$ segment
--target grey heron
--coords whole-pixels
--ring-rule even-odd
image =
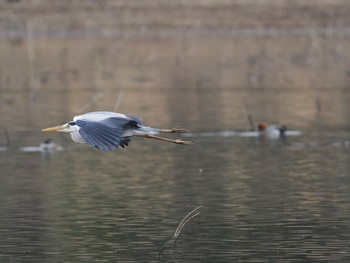
[[[176,127],[172,129],[161,129],[144,126],[141,117],[136,116],[104,111],[99,111],[97,112],[91,112],[74,117],[73,120],[62,125],[48,128],[41,130],[46,132],[53,131],[70,133],[72,140],[77,143],[84,143],[103,151],[111,151],[119,146],[124,147],[129,145],[130,138],[134,136],[149,138],[177,144],[188,145],[192,144],[192,142],[181,139],[170,139],[157,136],[160,133],[189,133],[190,131],[180,127]]]

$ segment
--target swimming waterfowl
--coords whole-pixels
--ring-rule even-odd
[[[264,122],[262,122],[258,124],[257,129],[260,138],[273,139],[282,139],[286,137],[286,133],[287,129],[286,125],[275,125],[277,124],[269,125]]]

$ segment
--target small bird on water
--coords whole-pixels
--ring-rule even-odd
[[[286,138],[287,126],[285,125],[268,125],[267,123],[263,122],[262,122],[258,124],[257,129],[260,138],[267,139],[284,139]]]
[[[129,145],[131,137],[135,136],[149,138],[177,144],[188,145],[194,144],[192,142],[181,139],[170,139],[156,136],[161,133],[190,133],[190,131],[180,127],[176,127],[172,129],[165,129],[153,128],[143,125],[143,121],[140,117],[118,113],[103,111],[96,112],[91,112],[74,117],[73,121],[57,126],[44,129],[41,131],[50,132],[48,131],[66,132],[70,133],[72,140],[77,143],[85,143],[102,151],[111,151],[119,146],[124,147]]]

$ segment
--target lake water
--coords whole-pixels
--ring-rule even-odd
[[[322,113],[313,119],[302,103],[292,110],[290,100],[304,95],[300,93],[251,92],[247,98],[251,98],[250,112],[254,117],[271,116],[277,106],[276,119],[287,120],[289,129],[303,131],[302,135],[280,140],[269,141],[256,138],[195,136],[201,132],[219,132],[226,129],[244,130],[247,122],[244,114],[237,118],[236,105],[228,103],[238,95],[225,91],[216,94],[222,101],[211,100],[213,93],[202,91],[192,111],[192,105],[168,101],[168,112],[155,113],[158,109],[151,109],[146,102],[141,102],[138,109],[123,108],[143,116],[147,124],[166,126],[181,124],[195,132],[190,138],[196,146],[180,146],[136,137],[128,148],[106,153],[70,141],[69,135],[51,134],[55,141],[67,150],[48,155],[37,152],[21,152],[18,147],[38,145],[48,135],[41,133],[39,129],[69,120],[73,113],[54,103],[42,107],[47,111],[41,111],[34,106],[26,114],[9,110],[13,108],[2,105],[2,112],[7,114],[7,127],[11,140],[10,150],[0,152],[1,173],[0,178],[0,262],[158,262],[278,262],[350,262],[350,146],[350,126],[347,120],[347,92],[325,91]],[[158,254],[165,243],[172,238],[183,217],[198,206],[200,214],[186,223],[178,237],[174,253],[170,244]],[[124,98],[129,101],[134,94],[140,98],[149,93],[129,94]],[[53,107],[64,112],[60,115],[49,114]],[[101,104],[92,109],[104,109]],[[332,108],[334,101],[341,101]]]

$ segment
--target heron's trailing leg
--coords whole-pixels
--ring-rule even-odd
[[[137,134],[139,135],[134,135],[136,136],[148,138],[155,139],[167,142],[175,143],[176,144],[189,145],[193,144],[192,142],[183,140],[184,139],[174,139],[176,140],[160,137],[154,135],[146,134]]]
[[[171,129],[160,129],[160,132],[167,133],[190,133],[192,132],[184,128],[180,127],[175,127]]]

